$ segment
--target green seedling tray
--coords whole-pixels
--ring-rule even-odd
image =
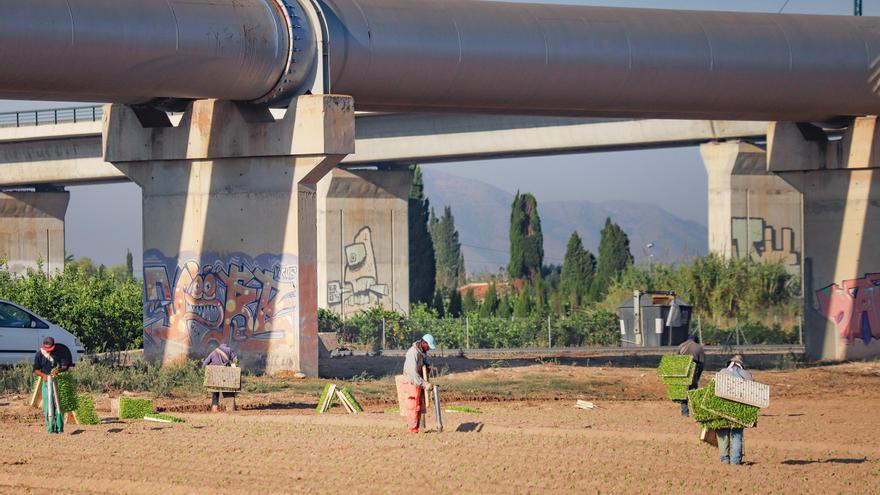
[[[756,425],[759,412],[759,408],[754,406],[744,404],[725,399],[715,396],[714,391],[715,384],[713,379],[707,387],[707,393],[703,398],[701,405],[705,410],[717,416],[739,424],[743,427],[753,427]]]
[[[698,423],[705,427],[713,430],[733,428],[739,428],[743,427],[741,424],[722,418],[703,408],[702,403],[705,396],[709,391],[707,387],[694,390],[688,391],[689,402],[691,413],[691,417]]]
[[[319,413],[323,413],[331,408],[336,398],[335,393],[335,388],[334,384],[326,384],[321,394],[316,410]]]
[[[183,423],[184,421],[183,419],[175,416],[164,414],[146,414],[144,417],[145,420],[149,420],[161,422],[174,423]]]
[[[348,387],[343,387],[339,390],[356,412],[363,412],[363,408],[359,402],[355,398]]]
[[[693,361],[692,357],[689,355],[663,355],[661,359],[660,363],[657,369],[657,374],[662,377],[687,377],[691,372],[691,365]]]
[[[671,385],[667,387],[667,396],[670,400],[677,401],[681,401],[686,399],[689,385]]]
[[[142,419],[145,415],[155,413],[153,401],[148,399],[138,399],[126,397],[121,397],[119,405],[119,419]]]
[[[62,412],[74,412],[77,408],[77,388],[75,379],[70,372],[61,372],[54,379],[55,386],[58,396],[58,402]]]
[[[76,419],[79,424],[86,425],[94,425],[101,424],[101,420],[97,413],[92,396],[88,393],[82,393],[77,395],[77,406],[75,410]]]

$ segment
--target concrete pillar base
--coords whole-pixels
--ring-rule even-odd
[[[755,262],[782,262],[791,273],[800,276],[802,246],[801,223],[802,209],[800,192],[781,178],[767,171],[765,151],[750,143],[732,142],[703,144],[700,149],[709,180],[709,251],[728,258],[749,259]]]
[[[318,240],[319,252],[318,283],[318,306],[335,312],[344,318],[379,305],[389,310],[405,313],[409,311],[409,287],[408,200],[413,174],[407,167],[389,170],[349,170],[335,169],[320,182],[318,188]]]
[[[24,274],[29,269],[37,270],[40,266],[45,273],[55,273],[64,270],[65,252],[65,215],[69,200],[69,192],[9,192],[0,194],[0,256],[6,260],[9,270],[14,273]]]
[[[105,157],[143,188],[144,268],[144,347],[146,357],[171,364],[186,358],[201,358],[222,342],[237,350],[243,368],[271,373],[289,371],[318,376],[317,307],[316,187],[318,181],[354,148],[354,116],[351,98],[334,96],[305,96],[293,101],[284,119],[275,123],[268,111],[213,100],[197,101],[191,106],[176,129],[160,121],[161,127],[144,127],[130,108],[114,104],[105,115]]]
[[[777,173],[803,193],[804,208],[804,336],[807,353],[812,359],[833,360],[860,359],[880,355],[880,252],[880,229],[876,228],[880,219],[880,137],[876,118],[860,118],[855,120],[840,141],[826,141],[802,126],[786,123],[772,124],[768,133],[768,170]]]

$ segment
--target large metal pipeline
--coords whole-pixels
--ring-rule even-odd
[[[0,98],[69,100],[144,103],[201,98],[215,98],[283,104],[298,93],[327,91],[352,95],[359,110],[790,120],[825,120],[834,117],[880,113],[877,85],[880,77],[880,20],[874,18],[681,11],[449,0],[0,0]]]

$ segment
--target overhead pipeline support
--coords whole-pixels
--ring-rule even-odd
[[[880,25],[879,18],[684,11],[451,0],[0,0],[0,98],[87,101],[170,106],[193,99],[212,98],[282,105],[298,94],[328,92],[352,95],[359,110],[420,112],[499,113],[558,115],[815,121],[844,116],[880,114]]]

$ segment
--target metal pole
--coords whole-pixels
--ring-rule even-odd
[[[466,330],[466,348],[470,350],[469,339],[469,316],[465,316]]]
[[[701,316],[698,315],[698,333],[699,339],[701,344],[705,344],[704,343],[702,335],[702,329]]]
[[[382,350],[386,349],[386,325],[384,317],[383,316],[382,323]]]
[[[857,16],[863,16],[863,4],[862,0],[854,0],[854,15]]]
[[[735,318],[735,328],[736,340],[737,346],[740,346],[740,332],[738,322],[738,318]]]
[[[552,348],[552,341],[551,322],[551,318],[548,314],[547,320],[548,340],[548,348]]]

